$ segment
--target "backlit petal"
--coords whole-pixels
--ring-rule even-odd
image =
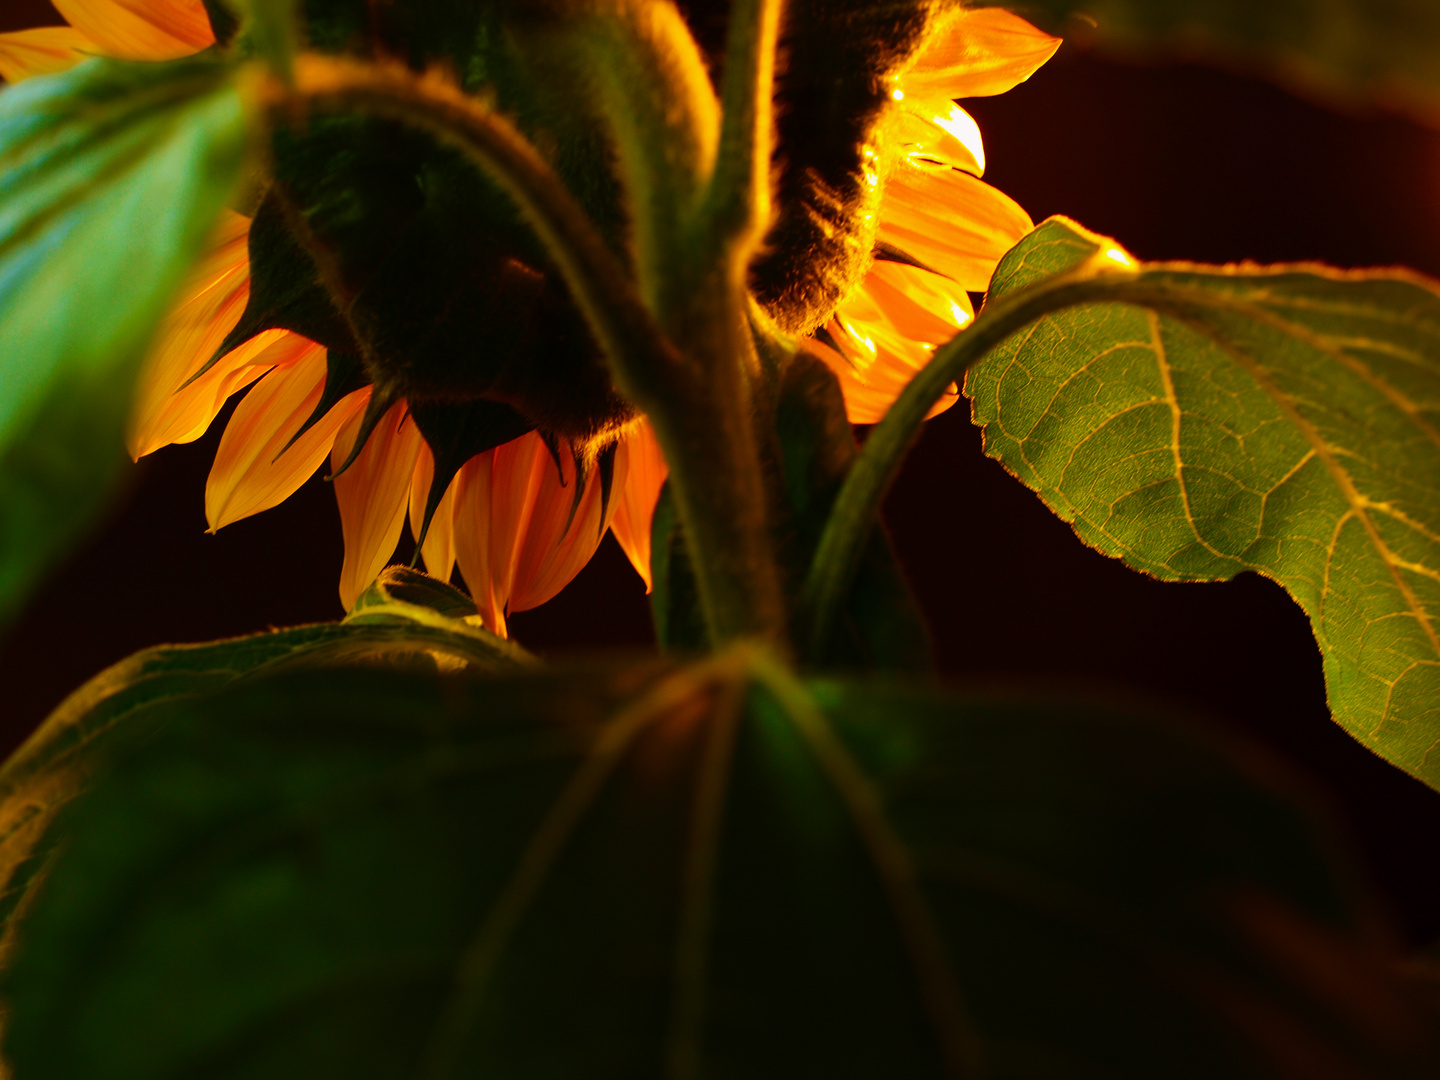
[[[578,507],[571,516],[576,478],[568,446],[562,442],[560,454],[564,470],[564,484],[549,451],[539,436],[532,432],[473,459],[460,471],[454,512],[456,557],[462,574],[486,626],[498,633],[505,633],[505,613],[533,608],[557,594],[592,557],[617,502],[612,498],[605,520],[600,517],[598,469],[592,469]],[[614,482],[617,489],[625,483],[624,465],[616,455]]]
[[[201,0],[53,0],[54,6],[67,21],[93,41],[104,55],[130,60],[166,60],[193,54],[213,44],[215,39]]]
[[[884,313],[898,332],[910,339],[938,346],[951,338],[974,317],[969,294],[949,280],[921,269],[894,262],[876,261],[863,284],[863,290]]]
[[[872,354],[860,349],[850,349],[851,342],[836,319],[828,327],[834,340],[851,351],[841,353],[817,340],[806,340],[804,347],[822,359],[837,376],[845,402],[847,418],[853,424],[872,424],[881,419],[918,370],[930,361],[932,354],[928,352],[916,356],[899,355],[879,346]],[[952,382],[942,397],[927,411],[927,419],[947,410],[958,400],[958,390]]]
[[[394,553],[403,524],[418,455],[423,439],[410,416],[404,400],[396,402],[374,428],[360,453],[345,472],[335,477],[333,484],[341,518],[345,552],[339,587],[341,601],[346,610],[389,562]],[[351,450],[364,416],[357,411],[335,438],[331,458],[331,469],[339,468]]]
[[[617,484],[611,495],[616,504],[610,528],[629,560],[644,581],[648,594],[652,587],[651,562],[651,531],[654,512],[660,491],[668,475],[668,466],[648,420],[642,419],[636,429],[621,441],[617,450],[617,462],[622,456],[625,460],[626,479],[623,487]]]
[[[267,331],[229,353],[194,383],[185,384],[207,362],[239,319],[249,297],[248,218],[226,210],[207,251],[180,291],[180,300],[167,317],[145,361],[138,380],[127,443],[135,459],[169,443],[191,441],[203,433],[229,395],[260,376],[267,367],[288,360],[283,351],[260,365],[257,358],[271,345],[287,335],[285,331]]]
[[[998,259],[1034,227],[1030,218],[1016,202],[984,182],[956,170],[935,171],[916,168],[903,162],[896,166],[887,184],[878,233],[880,239],[895,246],[940,273],[952,278],[965,291],[984,292]]]
[[[344,398],[282,454],[282,449],[319,402],[326,375],[326,350],[309,342],[298,361],[272,370],[253,387],[235,409],[223,435],[206,485],[206,514],[212,531],[279,504],[291,495],[315,472],[329,453],[340,428],[368,402],[370,390],[363,387]]]
[[[72,27],[42,27],[0,34],[0,77],[11,84],[31,76],[55,73],[65,70],[91,55],[97,54],[100,50],[84,33]]]
[[[455,568],[454,521],[455,496],[459,486],[458,478],[453,478],[438,504],[420,552],[427,571],[432,576],[449,581]],[[433,475],[434,461],[432,452],[422,439],[416,459],[409,496],[409,522],[412,536],[418,537],[423,524],[423,514]]]
[[[888,123],[885,139],[888,143],[899,146],[914,163],[933,162],[941,166],[958,168],[977,176],[983,175],[985,164],[983,145],[978,127],[968,113],[947,100],[934,101],[921,100],[918,109],[905,108],[894,110]],[[906,106],[912,104],[907,97]]]
[[[907,97],[929,95],[957,98],[997,95],[1025,81],[1056,52],[1062,40],[1045,33],[1021,18],[999,7],[961,8],[940,26],[922,49],[910,70],[898,78],[898,86]]]
[[[552,463],[549,469],[541,469],[542,479],[522,543],[517,547],[515,569],[508,606],[510,612],[528,610],[552,598],[586,565],[596,550],[609,522],[601,520],[599,481],[593,470],[577,508],[574,507],[574,476],[566,460],[567,488],[554,487],[556,474]],[[617,460],[616,481],[625,483]]]

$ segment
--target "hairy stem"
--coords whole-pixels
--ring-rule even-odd
[[[773,137],[773,84],[776,47],[782,0],[734,0],[731,11],[722,88],[722,120],[716,165],[706,196],[704,218],[711,230],[741,250],[737,252],[746,263],[770,222],[770,165]]]
[[[688,275],[689,299],[679,319],[666,320],[689,331],[672,342],[644,302],[631,277],[562,180],[522,134],[505,118],[438,75],[418,75],[403,67],[304,54],[296,58],[293,90],[275,82],[269,92],[274,108],[350,109],[391,118],[417,127],[461,151],[509,195],[545,245],[611,365],[618,388],[649,415],[670,467],[677,507],[685,529],[712,644],[752,635],[779,640],[785,625],[775,562],[765,521],[765,492],[748,406],[746,356],[751,357],[738,271],[730,259]]]
[[[916,374],[869,437],[839,491],[816,550],[801,596],[804,656],[813,661],[823,656],[884,498],[931,407],[942,397],[949,385],[1011,335],[1048,314],[1069,307],[1092,302],[1127,302],[1153,306],[1164,303],[1160,292],[1132,274],[1097,274],[1089,267],[1065,274],[987,304],[973,324],[936,352],[934,359]]]

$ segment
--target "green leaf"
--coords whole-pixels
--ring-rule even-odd
[[[1217,267],[1155,264],[1110,289],[1127,304],[1089,304],[1050,314],[969,370],[966,388],[988,452],[1035,491],[1092,547],[1165,580],[1224,580],[1251,569],[1281,583],[1309,615],[1323,656],[1330,706],[1337,721],[1366,746],[1435,787],[1440,783],[1440,680],[1440,297],[1434,284],[1404,271],[1340,272],[1317,266]],[[1043,224],[1001,261],[990,294],[999,300],[1115,245],[1057,217]]]
[[[1207,55],[1232,65],[1238,61],[1257,66],[1307,89],[1342,98],[1375,97],[1386,103],[1411,105],[1430,123],[1440,122],[1440,6],[1429,0],[1026,0],[1024,4],[1003,3],[1041,24],[1063,32],[1067,17],[1078,16],[1094,25],[1098,39],[1126,50],[1172,50],[1188,56]]]
[[[45,835],[56,813],[82,790],[114,740],[142,736],[156,713],[180,701],[212,693],[240,679],[296,668],[383,665],[434,670],[512,670],[536,663],[521,647],[442,613],[457,603],[442,592],[450,587],[412,571],[392,566],[360,600],[366,611],[342,624],[317,624],[200,645],[168,645],[145,650],[107,669],[69,696],[0,770],[0,959],[13,944],[12,919],[41,877],[50,846]]]
[[[122,434],[138,362],[172,295],[196,256],[239,173],[245,141],[244,111],[231,67],[196,57],[163,65],[93,61],[61,74],[34,78],[0,91],[0,621],[13,612],[38,573],[55,560],[105,503],[114,475],[124,461]]]
[[[1175,725],[1097,705],[969,699],[876,683],[797,684],[763,656],[735,649],[690,667],[657,661],[470,679],[399,670],[291,671],[250,680],[216,697],[175,702],[144,739],[120,747],[96,785],[51,828],[64,841],[22,926],[22,947],[6,978],[6,1053],[17,1079],[315,1077],[944,1077],[1061,1077],[1289,1077],[1426,1075],[1425,1023],[1391,976],[1324,826],[1265,761]]]

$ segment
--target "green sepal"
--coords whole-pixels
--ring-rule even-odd
[[[409,403],[411,416],[432,453],[434,464],[430,486],[427,494],[420,534],[416,542],[417,561],[435,511],[458,471],[473,457],[519,437],[534,429],[533,425],[504,403],[479,400],[469,402],[417,401]]]
[[[385,569],[359,597],[343,621],[345,627],[362,627],[397,624],[434,631],[441,642],[440,650],[450,656],[449,669],[457,662],[486,669],[536,664],[536,658],[521,646],[486,629],[471,598],[448,583],[410,567],[394,565]]]
[[[691,665],[609,663],[477,678],[380,669],[280,672],[158,709],[146,737],[116,746],[87,792],[47,829],[57,855],[22,918],[22,946],[5,976],[5,1055],[19,1077],[345,1077],[742,1075],[748,1077],[1106,1076],[1121,1080],[1306,1077],[1305,1062],[1380,1080],[1434,1075],[1433,1034],[1421,1009],[1389,971],[1367,898],[1357,893],[1325,820],[1265,758],[1167,721],[1102,704],[964,697],[876,681],[797,683],[762,655],[742,649]]]
[[[91,61],[57,75],[36,77],[0,91],[0,621],[10,616],[40,573],[61,555],[108,501],[116,475],[124,464],[123,435],[139,364],[158,324],[206,239],[240,172],[246,144],[246,116],[233,68],[210,55],[160,64]]]
[[[784,372],[775,418],[789,517],[776,531],[786,542],[781,545],[782,559],[796,588],[803,581],[837,493],[858,452],[837,379],[823,361],[804,351],[797,353]],[[933,650],[923,616],[899,565],[883,522],[877,521],[866,545],[836,632],[829,635],[826,655],[805,657],[808,663],[821,667],[893,670],[924,672],[933,670]],[[796,640],[809,640],[805,626],[796,626]]]
[[[312,258],[294,234],[291,218],[294,212],[287,209],[282,192],[271,186],[256,209],[247,236],[250,277],[250,291],[244,312],[208,361],[191,379],[198,378],[230,351],[268,329],[291,330],[340,354],[358,358],[361,347],[322,283]]]
[[[964,383],[989,454],[1034,490],[1088,544],[1164,581],[1226,580],[1247,569],[1278,580],[1308,614],[1322,654],[1330,707],[1335,719],[1364,745],[1432,786],[1440,787],[1440,760],[1433,754],[1440,728],[1440,285],[1403,270],[1338,271],[1317,265],[1208,267],[1189,264],[1133,264],[1115,243],[1062,218],[1051,218],[1003,258],[991,282],[990,303],[1042,291],[1053,276],[1114,261],[1130,267],[1108,294],[1123,302],[1083,304],[1049,314],[999,346],[970,370]]]

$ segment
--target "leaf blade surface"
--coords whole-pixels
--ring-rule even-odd
[[[1351,734],[1381,755],[1434,786],[1440,786],[1440,757],[1430,755],[1440,740],[1440,295],[1432,283],[1403,271],[1340,272],[1317,266],[1272,267],[1153,264],[1117,290],[1129,303],[1088,304],[1053,313],[1002,345],[966,375],[973,417],[984,428],[986,451],[1040,495],[1088,545],[1166,581],[1225,580],[1248,569],[1277,580],[1307,612],[1322,653],[1332,714]],[[991,293],[1001,297],[1114,246],[1063,219],[1050,219],[998,266]]]

